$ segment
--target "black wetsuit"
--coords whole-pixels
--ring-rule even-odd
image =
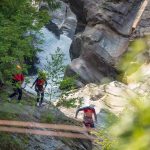
[[[37,78],[34,82],[32,86],[36,85],[35,86],[35,90],[37,93],[37,103],[38,101],[40,106],[43,102],[44,96],[44,84],[46,88],[47,84],[47,81],[43,79]],[[38,84],[39,79],[40,80],[41,80],[45,81],[41,84],[43,85]],[[41,98],[40,99],[40,97],[41,97]]]

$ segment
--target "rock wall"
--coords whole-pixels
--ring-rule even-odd
[[[60,8],[56,9],[55,11],[51,11],[51,10],[48,5],[47,2],[45,2],[41,1],[39,7],[40,11],[42,9],[48,9],[49,11],[50,17],[51,15],[51,19],[50,21],[46,26],[49,30],[50,31],[54,33],[59,39],[60,35],[60,34],[64,34],[68,36],[68,37],[72,39],[74,35],[77,24],[77,21],[76,16],[71,10],[68,4],[62,1],[63,0],[58,0],[56,1],[60,3]]]
[[[66,73],[67,76],[71,76],[77,73],[79,77],[77,82],[78,86],[82,86],[88,83],[102,83],[104,78],[108,77],[111,80],[115,79],[117,73],[116,65],[118,61],[127,49],[130,38],[132,35],[132,25],[136,17],[139,8],[141,4],[141,0],[134,0],[130,1],[116,0],[111,1],[101,0],[68,0],[68,1],[76,14],[79,21],[85,24],[85,29],[81,32],[77,32],[77,31],[70,49],[70,53],[72,61],[67,70]],[[147,17],[146,22],[148,22],[144,25],[149,25]],[[149,5],[145,11],[149,10]]]

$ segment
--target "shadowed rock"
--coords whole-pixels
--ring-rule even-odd
[[[60,38],[60,34],[62,34],[61,30],[60,30],[56,24],[51,21],[46,25],[46,28],[50,31],[59,39]]]

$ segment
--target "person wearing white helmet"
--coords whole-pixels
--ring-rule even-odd
[[[84,112],[83,121],[83,125],[84,123],[85,127],[90,128],[94,128],[95,127],[93,118],[93,114],[96,122],[97,122],[97,117],[94,107],[94,105],[91,105],[89,104],[90,100],[88,97],[86,98],[84,98],[84,103],[83,107],[79,108],[76,112],[75,118],[77,118],[79,112],[82,111]]]

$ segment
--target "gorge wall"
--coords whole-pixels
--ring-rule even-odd
[[[117,0],[110,1],[102,0],[68,0],[69,3],[72,10],[77,15],[78,23],[76,31],[76,35],[75,35],[70,49],[70,53],[72,61],[67,70],[66,71],[66,76],[71,76],[78,73],[78,80],[77,82],[78,86],[82,86],[88,83],[103,83],[103,79],[108,78],[111,80],[115,79],[118,72],[116,66],[119,60],[124,53],[126,51],[131,37],[133,37],[132,30],[132,26],[142,1],[140,0],[127,0],[129,1]],[[141,26],[135,31],[137,32],[141,31]],[[148,20],[143,24],[148,24]],[[145,11],[149,10],[149,5],[148,7]]]

